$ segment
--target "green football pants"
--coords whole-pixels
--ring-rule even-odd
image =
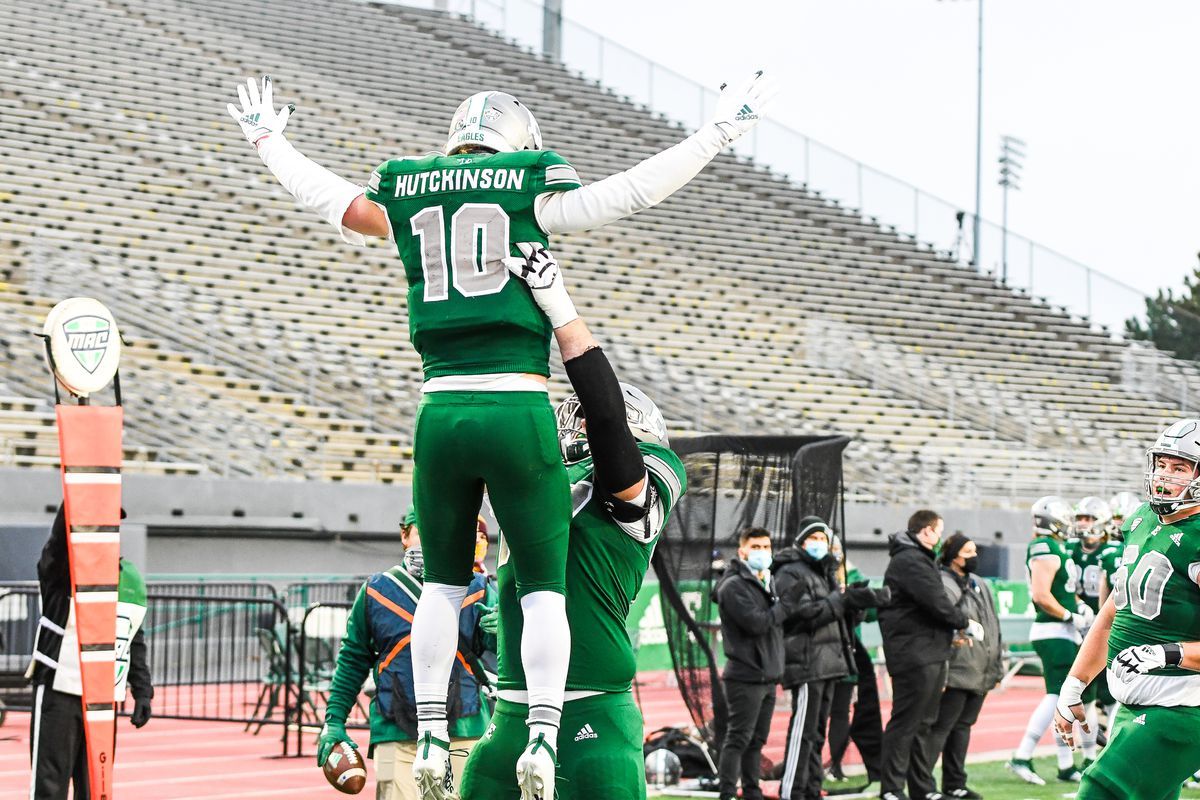
[[[1107,743],[1095,762],[1085,770],[1076,799],[1081,800],[1173,800],[1179,797],[1182,784],[1200,767],[1200,750],[1196,745],[1200,730],[1200,707],[1120,706]]]
[[[557,753],[558,768],[556,778],[557,800],[646,800],[645,767],[642,751],[643,719],[630,693],[609,693],[564,703]],[[529,706],[499,700],[488,730],[473,749],[460,784],[460,800],[519,800],[520,793],[515,780],[516,762],[528,743],[527,715]]]
[[[511,554],[519,597],[538,590],[565,593],[565,568],[571,512],[570,489],[559,448],[555,418],[546,394],[538,392],[434,392],[425,395],[419,407],[415,429],[413,489],[427,581],[466,587],[472,579],[476,521],[485,488]]]

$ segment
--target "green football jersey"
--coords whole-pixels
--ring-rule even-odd
[[[1068,551],[1078,571],[1079,581],[1079,595],[1088,605],[1095,612],[1099,610],[1100,589],[1105,571],[1103,558],[1107,549],[1104,545],[1089,553],[1085,550],[1080,540],[1071,540],[1068,544]]]
[[[566,570],[566,611],[572,634],[571,653],[565,689],[581,691],[628,692],[636,672],[636,659],[626,626],[627,617],[648,568],[661,527],[647,539],[626,531],[608,514],[593,489],[593,468],[590,458],[567,467],[572,486],[573,510]],[[523,624],[513,567],[508,562],[507,547],[502,538],[497,572],[500,618],[497,639],[499,689],[526,689],[525,677],[520,658],[520,642]],[[686,474],[681,459],[670,449],[651,443],[639,443],[648,471],[664,505],[663,525],[686,488]]]
[[[1080,570],[1068,553],[1067,544],[1053,537],[1047,536],[1036,536],[1027,547],[1027,576],[1032,580],[1031,567],[1032,563],[1036,558],[1050,556],[1058,557],[1059,567],[1054,576],[1051,586],[1052,596],[1067,610],[1075,612],[1078,604],[1077,595]],[[1036,611],[1035,622],[1063,622],[1061,618],[1053,616],[1037,606]]]
[[[1120,562],[1113,579],[1113,599],[1116,610],[1109,641],[1109,663],[1117,653],[1130,646],[1200,640],[1200,586],[1195,582],[1200,573],[1200,517],[1192,517],[1172,525],[1162,524],[1147,504],[1139,508],[1124,542]],[[1156,670],[1153,676],[1189,676],[1196,680],[1198,673],[1178,668]]]
[[[579,188],[579,176],[567,161],[551,151],[523,151],[514,153],[433,154],[384,162],[372,174],[365,197],[384,207],[408,283],[409,337],[422,359],[425,378],[512,372],[548,375],[551,326],[523,281],[511,275],[501,259],[520,255],[513,243],[528,242],[548,243],[534,216],[534,200],[540,194]]]

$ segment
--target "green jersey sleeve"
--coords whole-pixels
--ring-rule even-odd
[[[582,184],[578,174],[574,167],[563,157],[552,151],[545,151],[537,163],[538,169],[534,170],[534,179],[530,190],[536,195],[551,192],[569,191],[580,188]]]
[[[679,499],[686,492],[687,482],[686,470],[680,457],[669,448],[656,444],[643,442],[638,444],[649,474],[663,500],[666,514],[670,513]]]

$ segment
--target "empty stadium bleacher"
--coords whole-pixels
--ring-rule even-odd
[[[419,361],[407,341],[404,276],[387,242],[351,249],[278,187],[224,112],[237,81],[268,71],[276,77],[277,95],[300,105],[288,133],[301,150],[354,181],[386,158],[437,148],[456,103],[487,85],[511,89],[536,111],[547,142],[593,180],[627,167],[684,136],[676,126],[457,16],[343,0],[303,4],[280,0],[92,0],[39,6],[0,0],[8,23],[0,59],[0,463],[33,467],[57,463],[48,384],[34,332],[55,299],[85,293],[109,303],[131,342],[124,366],[129,469],[351,480],[405,480],[420,379]],[[659,399],[675,430],[846,432],[856,439],[847,457],[849,490],[863,498],[903,500],[950,496],[1004,504],[1051,491],[1094,491],[1098,471],[1114,492],[1136,478],[1142,449],[1180,402],[1130,378],[1129,346],[1065,314],[740,158],[723,156],[663,206],[605,228],[555,241],[579,308],[616,355],[620,371]],[[1171,386],[1200,389],[1196,368],[1141,348],[1136,361],[1172,378]],[[265,23],[249,28],[239,23],[249,12]]]

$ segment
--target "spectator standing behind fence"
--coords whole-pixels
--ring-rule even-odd
[[[877,608],[853,612],[847,615],[847,623],[852,638],[855,673],[835,685],[831,708],[828,738],[830,753],[829,776],[836,781],[845,780],[841,762],[850,741],[854,742],[863,761],[868,785],[880,780],[882,737],[882,724],[877,683],[873,661],[861,639],[861,626],[863,622],[876,622],[878,618]],[[867,586],[868,582],[862,574],[845,556],[839,541],[835,536],[831,546],[831,555],[839,565],[839,582],[845,586]],[[853,702],[853,722],[850,714]]]
[[[854,671],[850,634],[845,615],[861,609],[877,607],[888,600],[888,589],[874,590],[864,585],[842,589],[836,576],[837,564],[830,556],[831,530],[819,517],[805,517],[799,523],[793,546],[783,549],[774,560],[772,570],[777,592],[789,599],[789,618],[784,626],[784,646],[785,660],[782,685],[792,693],[792,714],[788,731],[780,793],[781,800],[820,800],[823,775],[821,758],[835,685]]]
[[[914,800],[938,797],[934,790],[931,756],[923,746],[938,713],[940,696],[946,684],[947,668],[954,632],[968,627],[969,621],[976,632],[980,623],[969,620],[965,612],[949,600],[934,560],[934,548],[940,539],[945,523],[935,511],[919,510],[910,517],[906,530],[892,535],[889,540],[890,560],[885,572],[885,584],[891,591],[892,603],[878,612],[888,673],[892,680],[893,709],[883,736],[883,756],[880,797],[886,800],[904,800],[905,781]]]
[[[346,722],[369,673],[373,676],[377,692],[370,705],[370,743],[368,755],[375,763],[377,800],[416,800],[418,794],[411,767],[416,753],[417,724],[410,642],[412,616],[421,593],[424,567],[416,515],[410,508],[401,527],[401,542],[405,549],[402,564],[368,578],[354,600],[340,647],[328,699],[324,726],[318,741],[317,765],[322,766],[334,747],[343,741],[357,747],[346,731]],[[454,774],[461,774],[470,749],[486,730],[491,716],[482,694],[480,680],[484,674],[478,656],[483,635],[479,625],[486,574],[475,573],[459,618],[459,648],[451,678],[448,707]]]
[[[81,703],[82,688],[77,636],[72,605],[65,509],[60,505],[37,566],[41,607],[33,658],[26,675],[35,687],[31,720],[31,800],[67,800],[69,784],[73,783],[75,800],[89,800],[87,755]],[[142,627],[146,612],[146,585],[136,567],[123,557],[120,561],[117,610],[115,699],[119,705],[125,700],[127,688],[135,700],[131,723],[139,729],[150,719],[153,688]]]
[[[937,719],[931,729],[928,747],[930,760],[942,757],[942,793],[949,797],[978,799],[983,796],[968,788],[965,763],[972,727],[976,722],[988,692],[997,685],[1003,675],[1001,629],[992,595],[987,583],[975,574],[978,566],[977,544],[963,534],[955,534],[944,543],[938,558],[942,570],[941,577],[951,602],[962,608],[969,618],[980,623],[983,637],[962,636],[955,640],[949,663],[946,689],[941,698]]]
[[[783,625],[788,615],[788,606],[776,596],[771,576],[772,546],[770,533],[762,528],[747,528],[739,534],[738,558],[731,560],[711,595],[718,605],[726,664],[723,671],[723,687],[728,709],[728,718],[718,763],[719,800],[731,800],[737,796],[737,783],[741,780],[743,800],[762,800],[763,794],[759,786],[762,748],[767,739],[775,706],[776,686],[782,677],[784,665]]]

